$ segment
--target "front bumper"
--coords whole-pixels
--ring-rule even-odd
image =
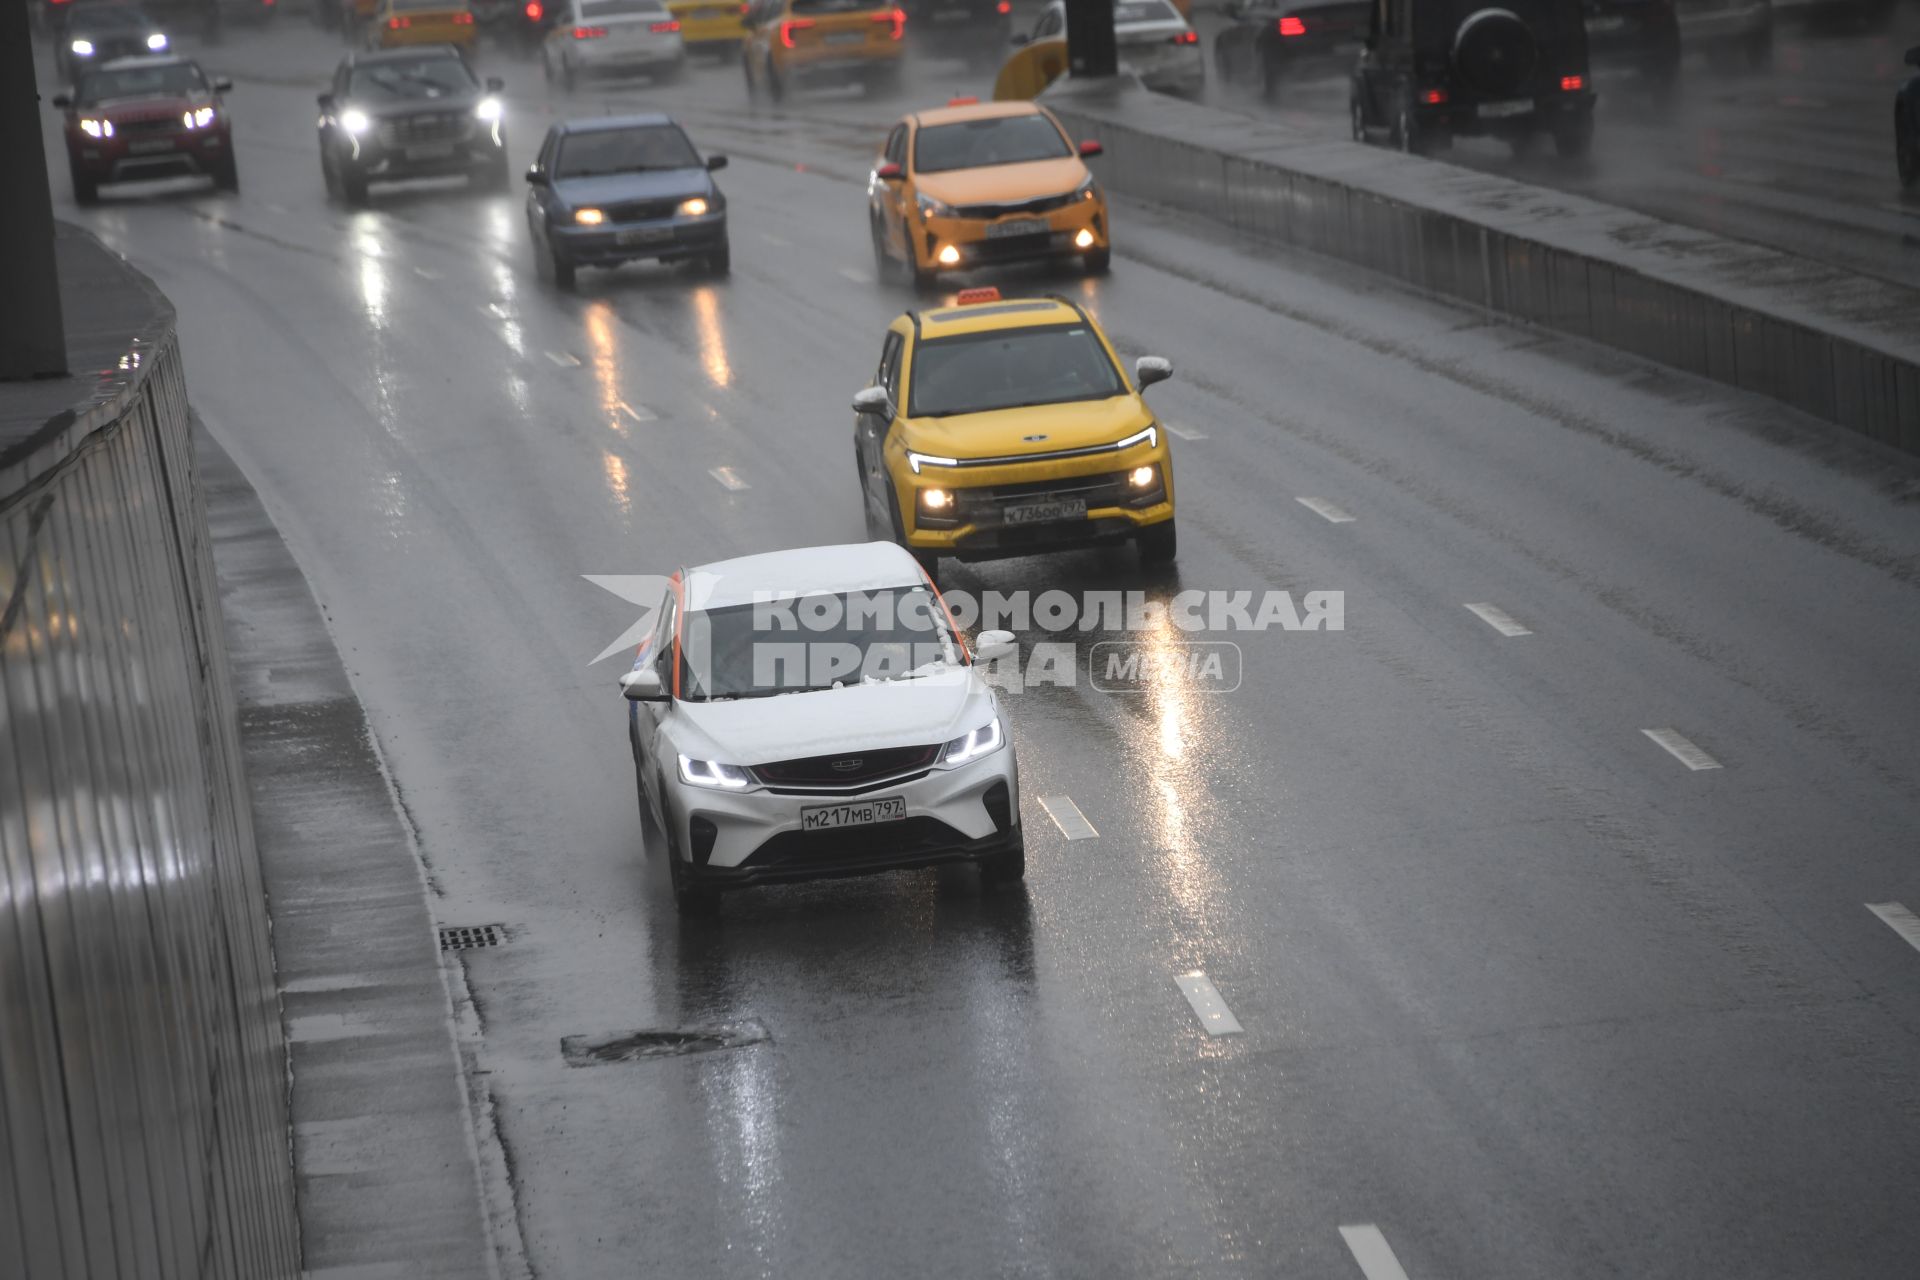
[[[339,154],[341,166],[370,180],[395,180],[463,175],[487,171],[506,163],[506,135],[498,121],[489,125],[480,124],[458,137],[406,140],[384,138],[378,130],[357,137],[349,136]]]
[[[564,261],[572,264],[606,266],[636,260],[667,260],[708,255],[728,245],[725,210],[696,217],[676,217],[649,221],[606,224],[597,227],[571,226],[552,227],[548,235]]]
[[[565,55],[576,71],[589,74],[615,72],[651,72],[670,71],[683,65],[686,56],[682,35],[673,35],[637,43],[618,43],[605,39],[570,41]]]
[[[954,770],[933,769],[865,786],[854,794],[766,788],[736,795],[671,781],[675,843],[684,855],[683,872],[696,885],[722,888],[833,877],[983,859],[1020,845],[1018,769],[1012,743],[991,754]],[[810,808],[898,795],[906,801],[904,820],[823,831],[804,831],[802,812]]]
[[[952,216],[925,216],[913,234],[913,251],[921,271],[963,270],[1010,263],[1073,257],[1109,249],[1107,209],[1104,198],[1073,200],[1041,214],[1013,213],[987,218]],[[1009,235],[993,230],[1023,223],[1044,224],[1044,229]],[[948,246],[955,248],[960,260],[954,263],[941,262],[941,251]],[[1083,231],[1088,243],[1079,244]]]
[[[1468,102],[1416,108],[1416,122],[1424,132],[1439,129],[1461,136],[1478,135],[1501,137],[1531,134],[1592,113],[1597,99],[1593,91],[1586,89],[1512,100],[1527,103],[1526,108],[1511,114],[1489,115],[1482,108],[1506,104]]]
[[[884,45],[874,44],[843,50],[829,46],[813,49],[780,50],[774,57],[780,74],[798,82],[810,83],[831,82],[849,83],[898,72],[903,64],[903,42],[889,41]]]
[[[124,133],[108,139],[94,139],[83,135],[69,138],[68,146],[71,163],[81,173],[99,182],[129,181],[174,176],[185,173],[211,175],[231,156],[231,141],[227,129],[215,127],[203,130],[179,130],[166,134],[129,135]]]
[[[1174,492],[1170,452],[1164,439],[1158,444],[1063,461],[1038,461],[977,468],[931,466],[895,479],[903,529],[910,548],[956,556],[964,560],[986,560],[1124,541],[1145,528],[1174,518]],[[1084,504],[1084,514],[1029,523],[1010,518],[1010,508],[1075,500]],[[923,512],[919,494],[927,489],[945,489],[954,495],[953,517],[938,521]],[[1140,490],[1129,484],[1129,474],[1141,465],[1155,468],[1156,483]]]

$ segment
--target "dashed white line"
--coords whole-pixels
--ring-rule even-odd
[[[721,466],[710,469],[709,473],[717,482],[730,491],[738,491],[750,488],[749,483],[737,475],[730,466]]]
[[[1242,1034],[1243,1028],[1226,1004],[1215,986],[1203,971],[1176,976],[1177,984],[1209,1036],[1220,1036]]]
[[[1516,637],[1532,635],[1531,630],[1519,623],[1503,610],[1491,604],[1483,603],[1468,603],[1463,606],[1473,613],[1504,637]]]
[[[544,352],[545,357],[554,364],[561,367],[580,367],[582,363],[579,357],[567,352],[553,351]]]
[[[1384,1236],[1377,1226],[1370,1224],[1340,1225],[1339,1230],[1355,1260],[1368,1280],[1408,1280],[1407,1275]]]
[[[636,423],[643,423],[656,420],[657,415],[644,405],[636,407],[623,400],[616,402],[616,407]]]
[[[759,233],[761,239],[770,244],[777,246],[790,247],[792,242],[775,234],[764,232]]]
[[[852,282],[860,284],[868,284],[873,282],[873,278],[870,273],[856,268],[843,267],[838,269],[838,274]]]
[[[1868,909],[1917,950],[1920,950],[1920,918],[1899,902],[1866,904]]]
[[[439,273],[428,269],[417,266],[413,268],[414,273],[421,278],[431,281],[440,279]]]
[[[1642,733],[1671,754],[1690,769],[1695,771],[1722,768],[1720,762],[1683,735],[1670,728],[1643,729]]]
[[[1204,440],[1208,438],[1205,434],[1170,422],[1163,422],[1168,431],[1172,434],[1182,439],[1191,441]]]
[[[1071,798],[1062,796],[1041,796],[1039,802],[1044,810],[1067,839],[1072,840],[1094,838],[1099,834]]]
[[[1298,497],[1296,501],[1333,523],[1352,522],[1355,518],[1339,507],[1322,499],[1311,497]]]

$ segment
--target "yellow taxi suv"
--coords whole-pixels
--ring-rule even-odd
[[[883,280],[905,273],[921,288],[931,288],[941,273],[1040,259],[1078,261],[1089,273],[1104,273],[1111,263],[1108,210],[1104,192],[1083,161],[1102,152],[1098,141],[1074,143],[1053,113],[1031,102],[979,102],[958,98],[946,107],[909,115],[895,125],[869,176],[870,229],[877,270]]]
[[[1170,361],[1150,356],[1139,359],[1131,382],[1104,332],[1078,304],[1061,298],[1003,299],[991,288],[962,290],[957,305],[903,314],[886,332],[874,384],[855,395],[855,447],[869,537],[893,540],[911,551],[935,581],[941,557],[982,560],[1132,540],[1145,564],[1170,563],[1177,551],[1170,441],[1140,392],[1172,375]]]
[[[683,44],[690,54],[730,54],[740,46],[746,34],[744,18],[750,5],[739,0],[668,0],[667,7],[673,18],[680,22]]]
[[[365,29],[365,44],[370,49],[386,49],[422,45],[450,44],[462,48],[471,48],[476,40],[474,15],[464,0],[377,0]]]
[[[895,4],[877,4],[872,0],[750,0],[744,18],[746,35],[742,43],[743,66],[751,97],[765,93],[778,102],[798,84],[862,85],[871,93],[891,92],[901,85],[907,13]]]

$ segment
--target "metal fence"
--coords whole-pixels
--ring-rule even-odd
[[[0,473],[0,1000],[0,1276],[42,1280],[197,1277],[254,1280],[298,1276],[299,1252],[288,1131],[286,1056],[205,516],[196,476],[181,364],[169,321],[131,348],[120,389]]]

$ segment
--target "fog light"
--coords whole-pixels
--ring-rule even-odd
[[[956,246],[950,244],[941,247],[937,254],[937,260],[942,266],[957,266],[961,260],[960,252]]]
[[[1094,246],[1095,238],[1091,231],[1083,228],[1075,234],[1074,244],[1078,249],[1085,250]]]
[[[599,208],[586,207],[576,210],[574,217],[575,222],[581,225],[594,226],[602,224],[605,220],[603,212]]]
[[[1133,488],[1144,490],[1151,488],[1156,480],[1156,469],[1150,465],[1145,465],[1133,469],[1129,474],[1129,482]]]
[[[949,510],[953,507],[954,498],[951,492],[943,489],[935,488],[920,490],[920,503],[923,508],[931,512],[939,512]]]

